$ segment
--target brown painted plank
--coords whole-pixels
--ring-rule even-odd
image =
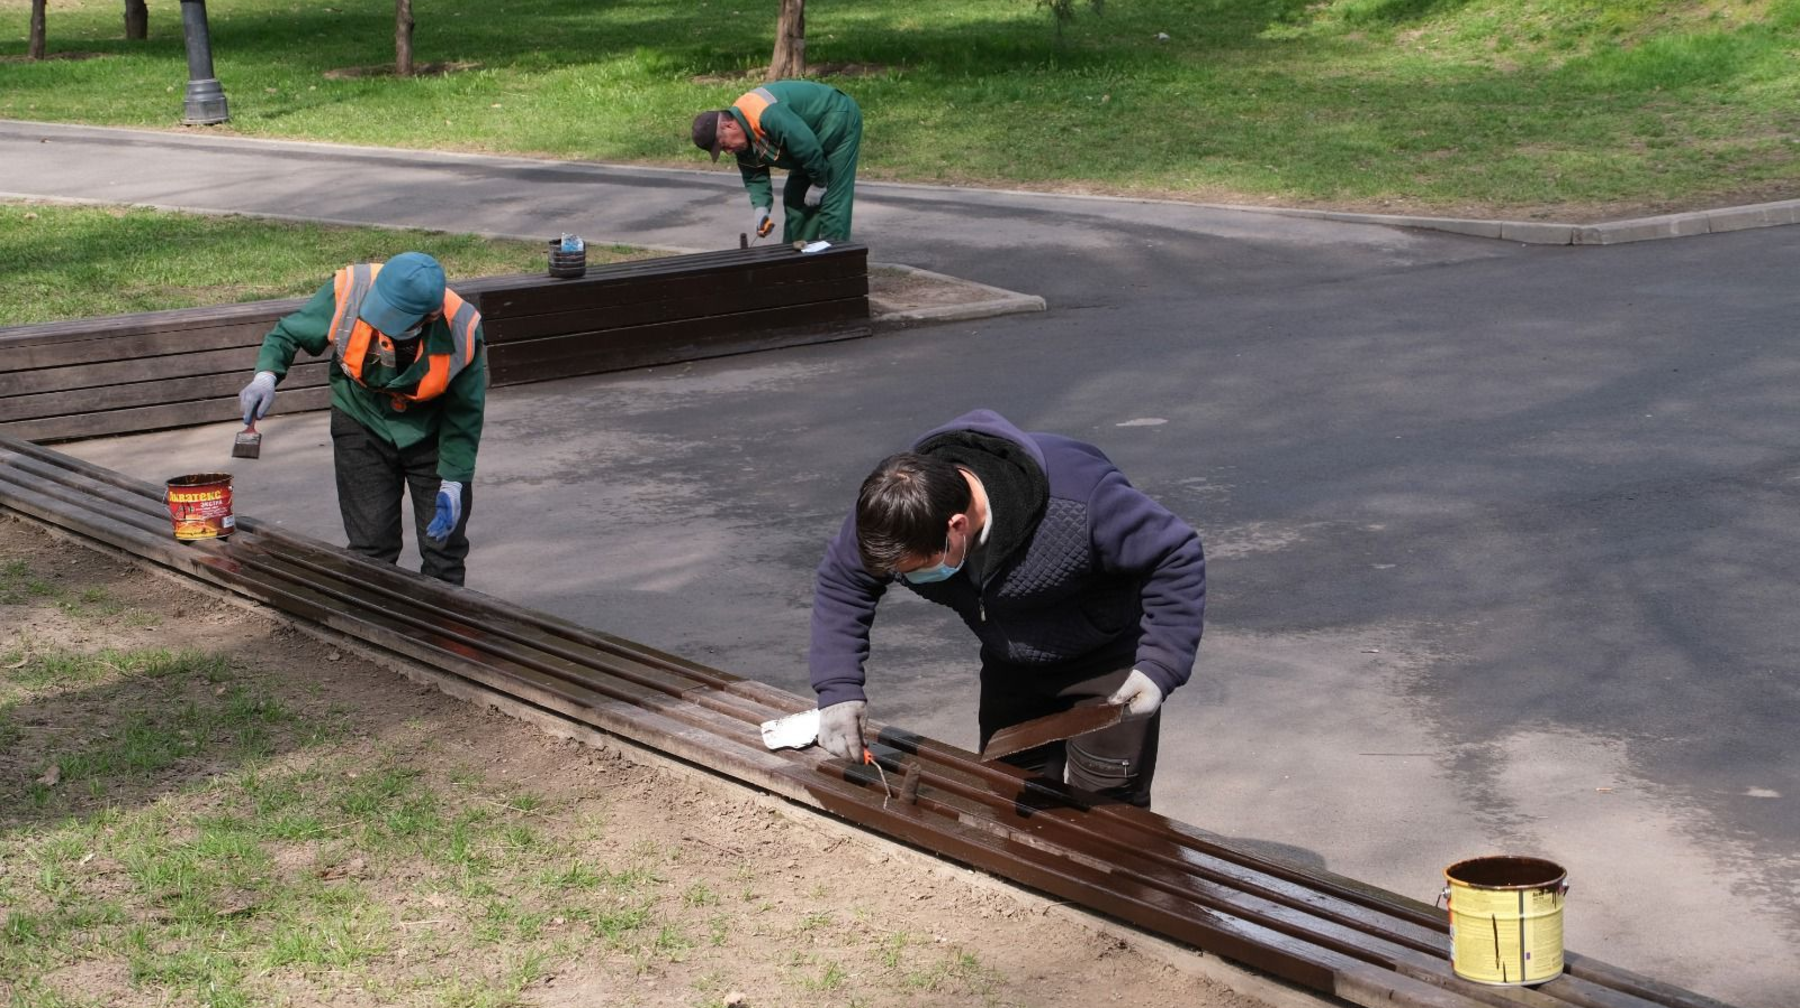
[[[234,348],[243,349],[252,360],[263,338],[280,316],[270,315],[233,323],[120,335],[103,329],[94,329],[88,338],[40,345],[12,346],[0,344],[0,374],[37,369],[139,359],[144,357]]]
[[[1076,707],[1066,711],[1028,720],[996,731],[980,754],[982,762],[991,761],[1029,749],[1096,731],[1120,723],[1125,713],[1125,707],[1116,703]]]
[[[676,292],[669,297],[623,304],[496,319],[486,324],[485,332],[490,345],[583,332],[596,332],[665,322],[730,315],[762,309],[867,297],[866,277],[844,277],[748,288],[733,291],[689,290]]]
[[[95,411],[117,410],[138,407],[232,397],[249,381],[251,370],[244,368],[235,372],[116,384],[97,388],[74,388],[48,393],[0,397],[0,422],[15,421]],[[326,384],[328,363],[299,363],[289,371],[279,386],[282,393]],[[288,397],[284,395],[278,401],[285,405]]]
[[[497,319],[657,299],[807,280],[866,276],[866,250],[854,247],[803,257],[789,250],[782,259],[696,269],[695,264],[675,262],[654,272],[641,268],[631,273],[590,273],[587,278],[491,290],[484,294],[481,307],[485,318]]]
[[[113,337],[139,336],[172,331],[234,326],[260,319],[274,319],[298,309],[306,299],[279,299],[69,320],[0,329],[0,353],[10,357],[13,350],[29,346],[47,346],[96,338],[98,334]]]
[[[582,333],[494,346],[490,352],[490,369],[496,384],[510,384],[732,354],[774,347],[852,338],[869,334],[867,319],[839,302],[760,311],[715,319],[689,320],[595,333]]]
[[[247,347],[175,354],[0,374],[0,396],[30,395],[68,389],[96,388],[120,384],[186,377],[203,374],[242,374],[247,381],[254,369],[257,355],[256,349]],[[301,356],[300,363],[324,359]]]
[[[43,418],[0,424],[0,435],[44,442],[142,432],[241,419],[237,400],[234,394],[231,398]],[[295,413],[326,408],[329,404],[329,389],[322,386],[297,390],[278,399],[283,413]]]

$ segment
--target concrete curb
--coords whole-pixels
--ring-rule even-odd
[[[1800,199],[1710,210],[1678,213],[1597,224],[1581,224],[1467,219],[1403,215],[1364,214],[1312,209],[1237,207],[1246,211],[1354,223],[1376,224],[1441,231],[1529,244],[1568,245],[1605,245],[1683,237],[1800,223]]]
[[[922,278],[972,289],[991,296],[983,299],[948,305],[872,313],[871,323],[879,330],[896,329],[915,325],[985,318],[1008,314],[1047,310],[1047,303],[1041,296],[1019,293],[898,263],[870,262],[870,270],[885,269],[899,270]],[[871,294],[871,309],[875,308],[877,298]]]

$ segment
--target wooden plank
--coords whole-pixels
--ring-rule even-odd
[[[804,257],[788,250],[783,258],[701,269],[689,264],[673,264],[659,271],[622,274],[592,272],[584,279],[531,284],[485,292],[481,306],[484,318],[500,319],[525,314],[575,310],[683,295],[687,292],[740,288],[806,279],[840,278],[866,275],[866,249],[855,246]]]
[[[48,344],[11,347],[0,345],[0,374],[37,369],[137,359],[142,357],[234,348],[245,350],[252,359],[264,336],[280,316],[270,316],[229,324],[217,324],[196,328],[173,328],[161,331],[122,335],[98,329],[91,332],[89,338]]]
[[[118,384],[95,388],[74,388],[48,393],[0,397],[0,423],[81,413],[232,397],[249,381],[251,369],[243,368],[233,372]],[[328,363],[322,362],[295,364],[278,387],[283,396],[277,401],[285,406],[290,391],[327,384]]]
[[[846,281],[866,288],[867,276],[862,270],[818,269],[808,262],[798,262],[759,272],[742,271],[715,275],[670,275],[648,276],[625,283],[610,283],[578,290],[541,287],[508,295],[503,303],[499,294],[490,297],[488,308],[497,310],[484,311],[484,319],[501,320],[551,313],[599,309],[608,310],[640,303],[706,300],[733,297],[765,289],[794,290],[796,286],[826,281]],[[794,297],[803,299],[805,295],[797,292]],[[695,311],[689,306],[683,313]]]
[[[720,316],[778,307],[867,297],[866,277],[847,277],[749,288],[742,290],[705,292],[682,292],[676,297],[576,310],[568,310],[496,319],[484,328],[490,346],[524,340],[565,335],[574,332],[595,332],[628,328],[660,322]]]
[[[235,394],[232,398],[34,419],[0,424],[0,435],[44,442],[142,432],[210,423],[242,420]],[[296,390],[279,401],[283,413],[296,413],[329,407],[330,392],[327,386]]]
[[[234,326],[265,318],[272,320],[302,307],[306,299],[279,299],[79,319],[14,327],[0,328],[0,354],[10,357],[13,350],[29,346],[46,346],[67,342],[77,342],[98,337],[129,337],[179,330]]]
[[[511,384],[740,353],[772,347],[852,338],[869,334],[866,313],[860,317],[839,302],[820,305],[792,306],[720,318],[681,321],[499,345],[491,348],[489,365],[496,384]]]
[[[781,246],[606,264],[573,281],[532,273],[452,282],[489,319],[490,383],[504,385],[868,335],[867,250],[848,244],[808,257]],[[301,298],[52,323],[0,330],[0,432],[35,440],[60,440],[232,420],[238,416],[235,394],[251,371],[263,337],[279,318],[305,304]],[[300,412],[329,405],[324,358],[301,358],[283,384],[282,411]]]
[[[257,353],[248,347],[181,354],[151,356],[135,359],[0,374],[0,396],[37,394],[65,389],[93,388],[135,382],[187,377],[204,374],[241,374],[247,379],[254,369]],[[301,363],[325,359],[304,357]]]

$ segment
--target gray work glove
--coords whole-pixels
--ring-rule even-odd
[[[251,381],[239,391],[240,406],[245,426],[250,425],[255,420],[264,418],[272,406],[275,397],[276,387],[275,375],[271,372],[263,371],[256,373]]]
[[[1109,696],[1107,703],[1126,706],[1126,720],[1133,720],[1149,717],[1158,709],[1164,698],[1162,691],[1146,674],[1134,668],[1119,689]]]
[[[771,208],[765,206],[753,207],[753,217],[752,232],[758,239],[768,236],[774,227],[771,215]]]
[[[827,191],[827,187],[810,187],[804,195],[803,200],[804,205],[810,208],[815,208],[820,205]]]
[[[863,759],[864,747],[864,734],[867,703],[861,700],[851,700],[837,703],[820,709],[818,743],[834,756],[860,763]]]

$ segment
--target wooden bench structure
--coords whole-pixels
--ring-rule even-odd
[[[502,386],[869,335],[867,248],[847,243],[805,256],[784,245],[592,266],[581,279],[518,275],[450,283],[483,313],[491,386]],[[236,395],[251,374],[261,340],[278,318],[299,308],[305,299],[280,300],[136,314],[0,329],[0,434],[43,443],[239,419]],[[327,357],[297,359],[281,385],[283,414],[328,407]]]

